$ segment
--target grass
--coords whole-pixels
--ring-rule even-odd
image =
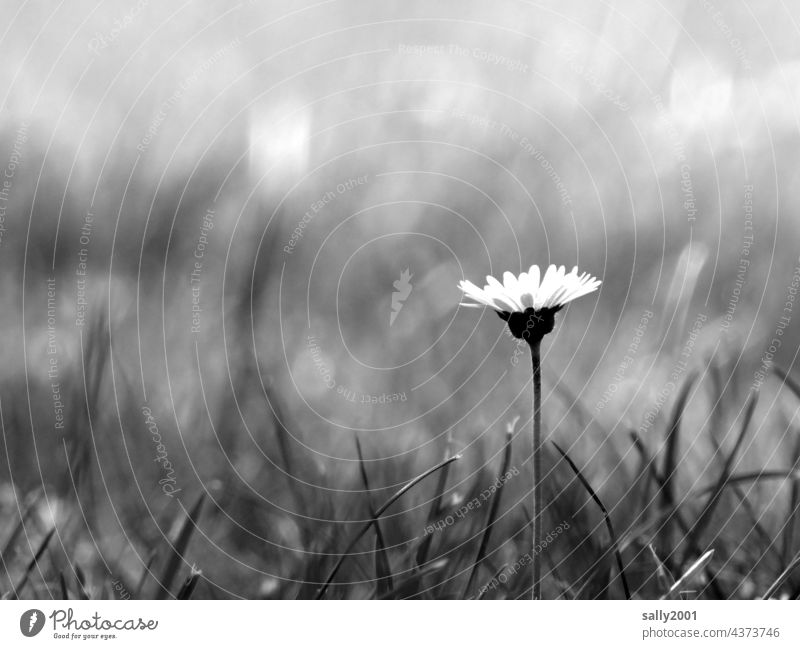
[[[796,454],[789,468],[737,471],[757,406],[757,393],[749,394],[731,450],[723,452],[724,435],[715,429],[707,474],[718,476],[709,485],[682,490],[679,437],[686,428],[685,413],[697,376],[687,377],[665,424],[664,448],[653,456],[641,436],[632,432],[633,450],[639,457],[638,468],[629,473],[629,503],[636,503],[639,510],[623,516],[618,505],[608,507],[583,470],[555,441],[554,446],[585,494],[599,509],[609,546],[599,540],[596,519],[555,462],[548,473],[546,526],[553,526],[566,510],[572,533],[564,533],[542,554],[546,568],[543,581],[544,597],[607,597],[681,599],[742,596],[743,584],[751,584],[749,597],[800,597],[800,553],[794,535],[799,477]],[[446,457],[386,496],[370,477],[372,463],[355,437],[359,487],[353,491],[353,513],[364,510],[366,517],[354,531],[344,534],[324,499],[315,501],[302,492],[287,494],[287,502],[309,503],[309,530],[297,536],[315,541],[267,596],[276,597],[368,597],[380,599],[417,597],[516,598],[530,596],[530,571],[520,566],[533,520],[524,504],[531,491],[523,485],[501,484],[484,507],[460,521],[455,515],[459,504],[481,492],[495,476],[481,468],[471,480],[457,479],[463,497],[453,500],[453,464],[468,454],[452,455],[452,436],[443,446]],[[0,540],[5,598],[41,597],[88,598],[120,596],[188,599],[226,596],[205,573],[214,573],[214,565],[203,566],[205,553],[193,550],[221,518],[218,507],[205,507],[206,492],[197,493],[190,507],[163,511],[172,520],[172,534],[144,549],[138,572],[127,570],[104,552],[101,560],[112,569],[104,574],[96,563],[100,556],[79,548],[81,535],[70,526],[48,527],[43,520],[43,493],[33,489],[16,517],[4,517]],[[789,483],[781,492],[784,521],[761,521],[750,501],[758,487],[768,488],[777,499],[776,485]],[[499,475],[506,475],[512,465],[516,421],[508,423],[500,454]],[[773,561],[748,564],[748,557],[766,555],[768,548],[758,547],[778,531],[782,532],[780,548],[772,552]],[[723,524],[736,516],[747,521],[742,538],[725,537],[732,527]],[[579,552],[590,551],[591,562],[576,572],[572,567]],[[285,465],[291,463],[288,437],[278,445]],[[611,579],[608,553],[613,554],[618,580]],[[433,533],[420,533],[438,521],[446,521]],[[391,506],[412,497],[395,515]],[[409,540],[397,540],[414,528],[419,532]],[[620,537],[614,532],[617,525],[624,526]],[[774,557],[789,557],[776,566]],[[610,481],[627,475],[620,470]],[[91,565],[88,576],[80,564]]]
[[[455,364],[454,385],[468,384],[481,397],[472,402],[458,391],[430,404],[435,426],[419,419],[378,435],[360,409],[342,401],[330,425],[305,419],[278,380],[259,383],[260,368],[248,357],[230,360],[214,357],[210,364],[226,368],[221,381],[204,383],[201,391],[174,396],[174,403],[190,409],[171,418],[159,382],[148,386],[149,400],[182,490],[172,499],[157,486],[165,475],[153,461],[154,445],[142,428],[140,387],[125,373],[133,360],[111,351],[110,323],[98,317],[84,333],[76,370],[64,364],[64,400],[71,419],[56,447],[26,420],[27,394],[5,390],[0,415],[8,472],[0,478],[0,594],[7,598],[430,598],[516,599],[532,597],[530,554],[534,547],[530,439],[521,432],[531,425],[529,402],[506,391],[495,397],[490,383],[468,363]],[[707,356],[696,350],[694,364],[664,403],[655,403],[663,374],[630,376],[638,391],[601,416],[591,407],[590,381],[561,358],[552,359],[550,349],[569,350],[560,343],[544,350],[543,413],[548,439],[541,449],[542,531],[547,544],[541,553],[543,598],[799,598],[800,436],[790,415],[782,425],[773,412],[793,413],[800,399],[800,386],[789,370],[775,367],[758,397],[747,386],[748,366],[738,349]],[[669,364],[676,350],[665,348],[647,357],[656,369]],[[480,495],[513,467],[521,471],[482,501]],[[636,430],[639,412],[659,411],[649,430]],[[50,397],[33,386],[30,398],[35,405]],[[505,340],[496,347],[505,358],[512,353]],[[35,440],[38,455],[21,442]],[[480,503],[459,517],[464,504]],[[446,351],[444,365],[459,350]]]

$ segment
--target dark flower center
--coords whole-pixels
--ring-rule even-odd
[[[525,340],[530,344],[538,342],[553,330],[555,321],[555,313],[560,310],[561,306],[552,308],[544,308],[537,310],[529,308],[522,312],[497,312],[499,317],[506,321],[513,336]]]

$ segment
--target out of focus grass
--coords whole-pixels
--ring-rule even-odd
[[[37,430],[35,455],[8,455],[11,478],[2,491],[2,580],[7,596],[30,597],[227,597],[315,597],[322,591],[326,597],[459,597],[512,598],[529,596],[530,490],[527,392],[501,409],[496,422],[484,426],[478,413],[441,434],[357,432],[303,427],[296,402],[278,393],[279,382],[267,383],[265,410],[248,434],[235,427],[241,418],[233,400],[220,406],[223,395],[205,392],[207,407],[219,410],[213,435],[200,428],[176,431],[163,418],[159,426],[182,492],[169,499],[159,490],[160,466],[140,459],[154,457],[135,398],[136,388],[122,370],[114,386],[109,340],[102,319],[85,332],[84,381],[66,380],[65,409],[72,413],[59,453],[44,450],[49,442]],[[577,383],[561,378],[545,387],[546,428],[573,463],[571,467],[554,451],[546,457],[547,526],[552,539],[544,550],[546,596],[572,598],[623,597],[613,546],[617,546],[633,597],[661,597],[702,555],[706,560],[677,585],[682,597],[800,596],[796,568],[799,442],[791,414],[800,396],[796,382],[784,373],[771,371],[757,396],[735,363],[736,349],[700,350],[647,430],[629,426],[614,398],[599,417]],[[24,446],[24,385],[15,399],[3,398],[3,428],[7,451]],[[461,457],[413,485],[395,502],[392,497],[412,477],[457,454]],[[653,360],[679,358],[680,348],[662,348]],[[503,432],[512,414],[522,415],[505,441]],[[493,484],[503,484],[487,498],[480,495]],[[500,326],[492,318],[481,326]],[[608,512],[605,525],[599,502]],[[617,533],[608,535],[609,519]]]

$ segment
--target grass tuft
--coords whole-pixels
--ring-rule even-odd
[[[617,538],[612,523],[611,518],[605,506],[584,476],[565,451],[564,452],[556,442],[552,442],[555,447],[568,464],[580,482],[600,509],[603,515],[605,524],[610,536],[610,540],[616,560],[626,600],[631,600],[631,595],[626,576]]]

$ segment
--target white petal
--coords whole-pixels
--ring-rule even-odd
[[[494,300],[482,289],[481,289],[471,282],[467,280],[468,281],[463,281],[459,284],[459,288],[464,292],[464,296],[477,302],[482,305],[494,307]]]
[[[558,280],[557,278],[558,272],[556,266],[551,264],[548,268],[540,284],[539,288],[535,297],[534,308],[538,309],[544,307],[547,303],[557,285]]]
[[[523,311],[520,303],[511,295],[509,293],[502,284],[492,276],[487,276],[487,281],[488,285],[486,288],[487,293],[490,293],[495,300],[507,306],[502,309],[508,311]]]
[[[577,298],[595,291],[603,283],[587,272],[580,273],[576,265],[567,274],[565,266],[549,265],[543,276],[538,266],[534,264],[530,268],[528,273],[522,272],[517,276],[507,271],[503,273],[503,284],[490,275],[486,277],[487,284],[482,289],[466,279],[459,282],[459,288],[463,291],[465,300],[473,300],[461,302],[461,306],[477,308],[488,306],[498,311],[521,312],[528,308],[557,308]]]
[[[526,292],[530,295],[529,306],[534,308],[538,308],[541,306],[538,302],[538,294],[540,287],[540,271],[538,265],[534,265],[530,268],[525,285],[527,289]]]
[[[503,283],[505,288],[508,293],[513,295],[517,291],[518,283],[518,279],[511,272],[507,271],[503,275]]]

